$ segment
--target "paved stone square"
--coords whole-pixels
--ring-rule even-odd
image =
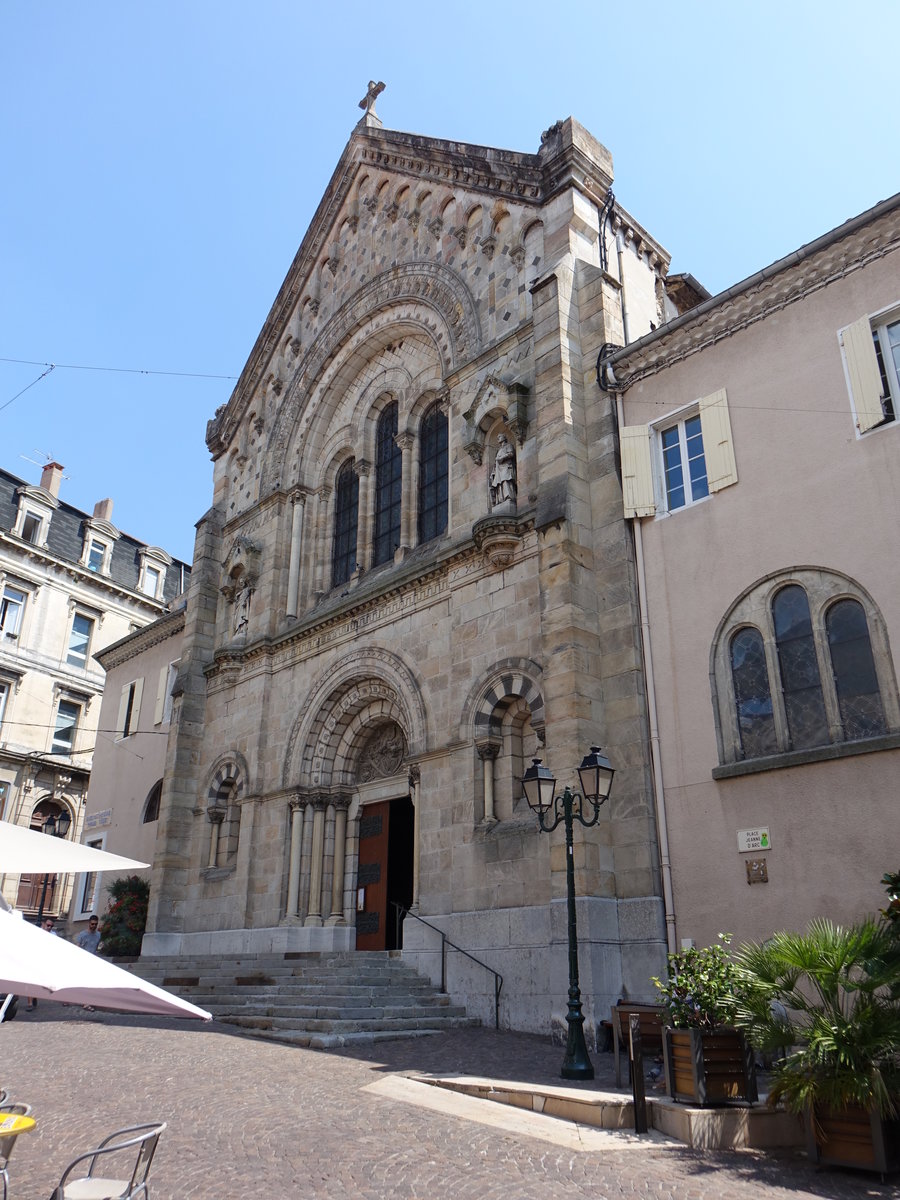
[[[495,1104],[419,1088],[447,1099],[442,1111],[404,1097],[412,1088],[403,1075],[458,1072],[528,1082],[559,1083],[560,1048],[539,1037],[477,1029],[384,1044],[366,1051],[318,1052],[245,1038],[222,1025],[114,1015],[42,1002],[38,1010],[0,1027],[0,1085],[34,1106],[38,1129],[21,1138],[10,1161],[11,1200],[46,1200],[67,1161],[116,1128],[157,1118],[168,1121],[151,1174],[152,1200],[214,1200],[360,1197],[369,1200],[457,1200],[652,1197],[656,1200],[689,1200],[820,1197],[830,1200],[900,1197],[900,1179],[881,1184],[877,1177],[838,1171],[816,1171],[799,1154],[763,1155],[755,1152],[701,1153],[676,1146],[571,1127],[529,1113],[519,1126],[516,1112]],[[597,1083],[583,1086],[611,1086],[612,1055],[597,1054]]]

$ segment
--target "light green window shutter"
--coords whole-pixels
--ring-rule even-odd
[[[655,515],[656,509],[653,482],[649,428],[643,425],[620,428],[620,444],[623,484],[624,516],[629,517],[643,517]]]
[[[732,439],[731,428],[725,388],[699,400],[699,410],[709,490],[715,492],[738,481]]]
[[[864,317],[843,330],[841,335],[848,368],[851,390],[857,417],[857,426],[860,432],[864,432],[881,422],[884,418],[881,381],[869,317]]]

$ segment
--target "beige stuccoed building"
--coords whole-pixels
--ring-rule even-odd
[[[707,944],[721,930],[733,930],[737,942],[803,926],[818,915],[847,923],[884,905],[881,874],[898,869],[897,773],[900,766],[900,720],[895,657],[900,631],[900,577],[896,552],[896,499],[900,485],[900,196],[894,196],[658,330],[608,358],[602,379],[620,409],[625,516],[634,524],[642,616],[646,625],[657,802],[670,844],[676,938]]]
[[[604,343],[622,343],[622,283],[627,289],[632,336],[648,332],[697,295],[686,280],[666,291],[667,253],[612,198],[609,152],[572,118],[545,131],[536,154],[511,152],[387,131],[375,115],[371,93],[236,387],[207,430],[216,473],[212,506],[199,523],[160,815],[145,955],[230,954],[396,948],[426,971],[437,971],[437,928],[504,975],[502,1023],[536,1031],[563,1017],[567,984],[564,834],[543,835],[522,797],[521,775],[537,755],[568,783],[591,744],[603,746],[616,770],[613,794],[594,829],[576,829],[574,848],[583,988],[589,1032],[619,995],[648,996],[666,940],[632,548],[617,471],[614,403],[596,387],[596,363]],[[449,985],[475,1015],[493,1015],[493,984],[488,974],[452,955]],[[412,910],[398,936],[394,904]]]
[[[104,648],[154,620],[186,586],[190,568],[159,547],[148,545],[121,531],[112,521],[112,499],[98,501],[92,514],[77,509],[65,499],[63,466],[52,461],[44,467],[39,484],[32,484],[0,468],[0,820],[46,830],[65,827],[68,840],[80,841],[86,834],[96,845],[105,846],[109,833],[109,812],[87,801],[94,754],[114,742],[127,739],[136,730],[141,698],[138,682],[115,697],[102,721],[100,711],[105,678],[97,658]],[[72,904],[75,916],[100,899],[91,880],[73,876],[9,873],[0,877],[4,899],[32,917],[41,911],[64,917]]]

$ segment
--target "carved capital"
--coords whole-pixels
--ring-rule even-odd
[[[407,217],[408,222],[414,233],[418,230],[421,219],[421,215],[420,211],[415,209],[408,212]]]
[[[510,256],[518,272],[521,271],[524,265],[526,252],[524,246],[520,245],[515,245],[510,251]]]
[[[480,740],[475,743],[478,756],[482,761],[488,761],[495,760],[499,755],[501,747],[499,742],[492,740]]]
[[[401,450],[411,450],[414,444],[415,439],[413,434],[407,431],[401,431],[395,437],[395,442]]]
[[[207,810],[207,815],[210,822],[215,825],[221,825],[223,822],[226,815],[226,810],[221,807],[209,807]]]
[[[461,226],[451,230],[451,234],[456,238],[461,248],[465,249],[467,240],[467,230],[465,226]]]
[[[426,226],[431,233],[435,238],[439,238],[443,231],[443,222],[441,218],[436,216],[426,222]]]
[[[399,205],[394,201],[385,207],[385,214],[392,223],[395,223],[399,215]]]
[[[444,386],[436,393],[436,402],[443,415],[448,415],[450,410],[450,387]]]
[[[373,469],[373,464],[367,460],[360,459],[356,461],[354,465],[356,473],[359,477],[366,477],[370,475]]]
[[[492,235],[483,239],[481,243],[481,252],[490,260],[492,260],[495,252],[497,243],[495,237]]]
[[[411,763],[408,767],[408,782],[411,790],[415,788],[419,785],[421,775],[419,763]]]

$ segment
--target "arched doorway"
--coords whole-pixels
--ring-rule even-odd
[[[415,821],[414,809],[405,781],[398,785],[394,782],[401,771],[406,748],[403,732],[394,722],[382,725],[370,735],[360,751],[357,774],[361,803],[359,816],[356,920],[356,949],[361,950],[389,950],[402,948],[402,913],[412,904]],[[401,793],[390,796],[392,790]]]
[[[43,895],[43,912],[59,916],[60,907],[65,876],[54,873],[22,874],[19,881],[16,906],[19,911],[27,913],[38,913]],[[35,806],[32,812],[30,825],[33,830],[42,831],[50,818],[57,822],[63,812],[68,812],[63,805],[49,796],[45,796]]]

